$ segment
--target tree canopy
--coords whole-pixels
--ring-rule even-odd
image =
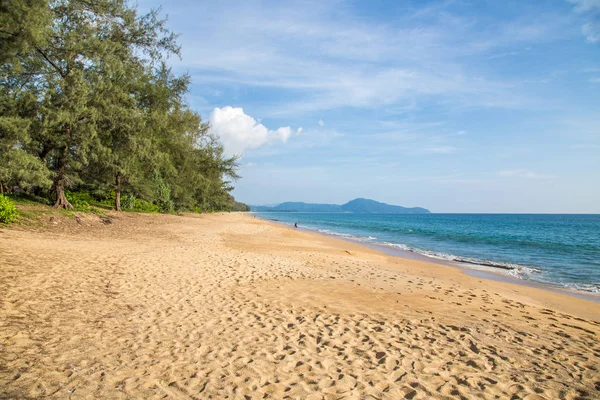
[[[66,191],[85,191],[99,197],[114,198],[114,207],[120,211],[122,195],[152,203],[162,211],[185,210],[222,210],[241,209],[231,195],[231,182],[237,179],[237,158],[224,156],[222,145],[197,113],[189,108],[185,100],[190,84],[190,76],[177,76],[168,66],[169,57],[178,56],[180,51],[175,34],[168,30],[157,9],[142,16],[124,0],[3,0],[0,4],[0,190],[5,191],[28,191],[51,198],[56,208],[71,208]]]

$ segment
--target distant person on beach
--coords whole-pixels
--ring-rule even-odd
[[[295,228],[299,228],[298,227],[297,221],[294,225]]]

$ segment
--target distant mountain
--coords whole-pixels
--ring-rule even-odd
[[[343,211],[339,205],[327,204],[317,204],[298,202],[284,202],[274,207],[272,207],[278,211],[284,211],[307,212],[339,212]]]
[[[373,214],[377,213],[384,214],[416,214],[431,213],[427,209],[418,207],[410,208],[383,203],[368,199],[361,198],[357,198],[343,205],[306,203],[302,202],[285,202],[275,206],[251,206],[251,211],[264,212],[335,212],[358,213],[368,213]]]
[[[276,212],[343,212],[340,205],[326,204],[320,204],[297,202],[285,202],[275,206],[251,206],[251,211]]]
[[[368,199],[361,198],[357,198],[341,206],[342,210],[346,212],[361,213],[377,213],[388,214],[421,213],[430,213],[430,211],[424,208],[417,207],[409,208],[383,203]]]

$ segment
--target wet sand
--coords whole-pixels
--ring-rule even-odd
[[[69,218],[42,221],[42,227],[0,229],[0,398],[215,398],[311,398],[318,399],[363,398],[529,398],[571,399],[600,397],[600,304],[543,290],[470,276],[455,268],[394,257],[357,244],[285,227],[240,214],[193,216],[140,215],[124,213],[105,226],[95,216],[82,216],[79,223]]]
[[[354,239],[341,237],[340,239],[346,241],[359,244],[370,248],[393,256],[451,267],[459,269],[468,275],[478,278],[513,284],[550,291],[598,303],[600,303],[600,294],[576,290],[556,285],[552,285],[527,279],[522,279],[512,275],[508,269],[495,267],[486,266],[470,263],[462,263],[457,261],[436,259],[431,257],[406,250],[395,249],[381,244],[359,241]],[[308,232],[317,232],[299,227],[298,229]],[[336,237],[336,236],[318,232],[320,234],[331,237]]]

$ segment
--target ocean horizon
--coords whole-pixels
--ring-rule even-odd
[[[254,212],[261,218],[293,226],[296,222],[302,228],[321,233],[419,255],[430,259],[456,263],[546,285],[582,292],[600,294],[600,214],[554,214],[460,213],[402,214],[370,214],[311,212]]]

